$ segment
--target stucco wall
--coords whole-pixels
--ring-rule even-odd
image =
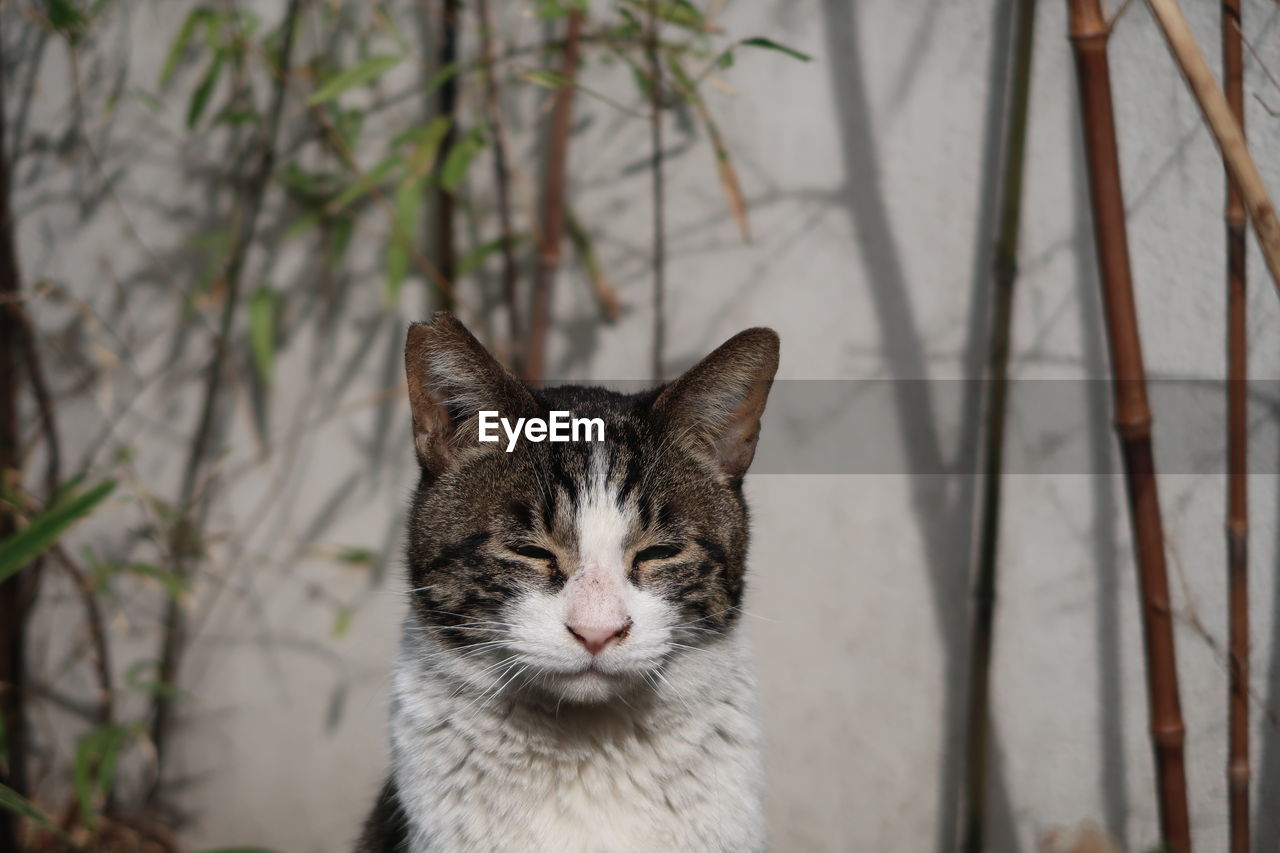
[[[815,56],[807,65],[770,53],[739,57],[730,79],[738,94],[713,100],[751,205],[754,242],[744,247],[724,206],[704,141],[669,161],[669,364],[676,370],[746,325],[769,324],[783,337],[783,379],[953,380],[981,375],[989,293],[987,269],[999,133],[993,121],[1009,3],[881,0],[809,2],[730,2],[724,24],[739,35],[767,34]],[[403,323],[427,310],[413,282],[395,313],[355,275],[340,336],[302,333],[281,354],[269,463],[233,481],[216,517],[254,532],[219,551],[225,581],[196,590],[222,596],[190,661],[180,757],[192,844],[256,843],[286,851],[340,851],[351,839],[385,769],[385,683],[402,607],[396,526],[414,475],[404,403],[356,405],[396,383]],[[901,472],[757,475],[747,479],[755,530],[748,612],[763,687],[770,770],[769,820],[777,851],[951,850],[967,663],[967,569],[974,531],[973,397],[942,381],[889,386],[865,421],[904,434]],[[1140,850],[1157,841],[1139,620],[1127,517],[1104,383],[1062,383],[1070,424],[1037,418],[1039,382],[1015,387],[1009,443],[1031,461],[1073,446],[1070,463],[1033,465],[1006,480],[993,684],[993,850],[1030,850],[1044,829],[1093,818]],[[1224,373],[1222,176],[1212,144],[1145,8],[1132,3],[1111,44],[1134,267],[1148,367],[1155,377],[1215,379]],[[1040,2],[1012,371],[1019,380],[1101,379],[1107,367],[1082,174],[1076,95],[1063,3]],[[28,278],[59,280],[105,312],[116,286],[151,263],[129,229],[182,274],[174,236],[204,214],[183,179],[216,151],[170,143],[153,125],[179,127],[180,109],[143,119],[136,108],[116,119],[108,162],[120,166],[117,197],[87,211],[71,202],[88,167],[45,153],[16,196]],[[648,190],[641,125],[583,98],[584,127],[572,153],[577,213],[597,229],[601,253],[630,310],[614,329],[600,326],[579,276],[561,280],[552,363],[563,379],[641,379],[648,360]],[[1161,482],[1176,607],[1192,809],[1199,849],[1226,849],[1223,479],[1212,456],[1191,464],[1184,446]],[[1280,666],[1272,667],[1277,468],[1252,477],[1254,687],[1260,703],[1280,703]],[[140,445],[139,467],[172,484],[195,399],[125,377],[122,388],[142,395],[120,427]],[[131,40],[130,79],[152,84],[183,10],[137,2],[109,36]],[[1280,303],[1251,247],[1251,359],[1255,376],[1280,380]],[[1272,851],[1280,834],[1280,747],[1259,703],[1254,707],[1259,849]],[[56,139],[70,101],[65,50],[47,46],[30,123]],[[184,353],[165,334],[174,316],[139,305],[125,317],[143,367]],[[1280,192],[1279,120],[1250,97],[1249,125],[1268,184]],[[295,548],[306,537],[385,552],[374,576]],[[1246,2],[1246,31],[1273,68],[1280,68],[1272,3]],[[244,393],[238,393],[229,466],[260,456]],[[1187,1],[1186,10],[1216,65],[1217,4]],[[73,447],[95,440],[99,410],[90,401],[66,417]],[[1250,59],[1246,85],[1277,110],[1280,94]],[[275,270],[306,270],[307,259],[281,240]],[[1156,403],[1157,452],[1165,425],[1194,413]],[[352,405],[300,438],[289,428],[346,404]],[[1273,409],[1258,406],[1259,435],[1275,444]],[[53,659],[59,625],[48,619],[39,651]],[[851,429],[843,439],[850,450],[887,439]],[[349,629],[335,636],[336,612],[355,606]],[[787,436],[795,425],[779,414],[764,427]]]

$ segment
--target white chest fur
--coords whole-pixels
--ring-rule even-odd
[[[401,804],[409,820],[413,853],[453,853],[457,851],[548,851],[552,853],[623,853],[627,851],[746,851],[763,850],[762,771],[753,682],[742,641],[729,637],[715,650],[692,652],[672,662],[652,699],[608,708],[544,707],[513,699],[482,701],[427,664],[420,644],[408,644],[396,666],[391,727],[394,776]]]

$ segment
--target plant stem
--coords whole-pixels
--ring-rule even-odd
[[[435,181],[435,239],[436,265],[441,275],[450,282],[456,284],[457,263],[456,240],[454,231],[456,199],[453,192]],[[441,32],[436,66],[441,69],[450,67],[457,61],[461,7],[461,0],[444,0],[441,7]],[[438,115],[449,118],[449,128],[437,154],[437,164],[443,164],[458,137],[457,124],[458,76],[453,73],[441,85],[438,92]],[[454,311],[454,290],[441,290],[441,307],[445,310]]]
[[[1226,185],[1226,249],[1228,397],[1227,425],[1228,489],[1226,529],[1229,596],[1229,748],[1227,771],[1229,789],[1230,841],[1232,853],[1247,853],[1251,850],[1249,803],[1250,763],[1249,756],[1249,633],[1247,556],[1248,552],[1247,395],[1246,214],[1240,189],[1228,170]],[[1221,12],[1224,94],[1244,137],[1243,63],[1240,0],[1222,0]]]
[[[568,80],[557,92],[551,120],[550,138],[543,192],[542,228],[540,236],[537,268],[534,283],[528,347],[524,365],[524,379],[538,381],[545,378],[545,351],[551,317],[551,300],[555,274],[560,262],[562,240],[565,226],[564,196],[568,146],[572,122],[572,108],[578,64],[579,40],[583,23],[583,13],[574,10],[568,17],[565,48],[560,73]]]
[[[1107,53],[1108,28],[1097,0],[1068,0],[1071,40],[1076,60],[1096,247],[1110,350],[1117,435],[1121,446],[1139,576],[1146,655],[1150,725],[1155,755],[1160,821],[1164,843],[1172,853],[1189,853],[1191,845],[1183,750],[1184,726],[1181,714],[1172,619],[1156,473],[1152,445],[1152,425],[1132,282]]]
[[[207,370],[201,412],[184,469],[177,506],[179,515],[171,535],[170,550],[175,575],[186,581],[196,570],[200,555],[205,510],[210,499],[211,488],[199,488],[214,441],[214,427],[230,353],[244,267],[256,230],[256,222],[275,167],[277,133],[281,122],[295,34],[303,0],[290,0],[283,23],[280,53],[280,74],[275,79],[271,106],[252,158],[236,227],[236,232],[223,277],[226,292],[214,350]],[[158,675],[159,684],[175,687],[186,638],[186,615],[176,595],[167,602]],[[175,690],[161,690],[154,699],[150,734],[156,758],[156,778],[150,796],[156,797],[163,779],[168,740],[171,733]]]
[[[1260,174],[1246,144],[1241,123],[1235,119],[1232,108],[1217,83],[1188,25],[1176,0],[1147,0],[1165,36],[1170,49],[1186,81],[1219,148],[1229,175],[1236,181],[1276,289],[1280,294],[1280,222]]]
[[[11,198],[11,164],[9,154],[2,146],[7,137],[4,104],[0,102],[0,475],[6,484],[17,485],[21,477],[22,454],[18,415],[24,325],[20,300],[22,287]],[[22,795],[28,794],[27,765],[27,731],[23,697],[26,684],[25,651],[26,631],[35,582],[36,566],[29,565],[0,585],[0,706],[5,738],[5,763],[0,766],[0,782]],[[0,849],[18,850],[21,836],[21,819],[7,809],[0,809]],[[18,528],[14,510],[0,504],[0,541],[9,538]],[[10,58],[2,55],[0,63],[0,91],[4,91],[4,70]]]
[[[659,33],[660,23],[657,0],[650,3],[649,30],[646,48],[650,73],[651,104],[650,109],[650,132],[652,156],[651,170],[652,180],[652,252],[653,280],[652,379],[660,383],[663,378],[663,356],[665,345],[665,231],[664,212],[665,204],[662,108],[662,71],[659,50]]]
[[[495,67],[493,43],[493,27],[488,0],[477,0],[486,110],[493,137],[493,152],[495,183],[500,231],[502,267],[502,292],[508,320],[508,330],[513,358],[518,358],[521,328],[517,294],[518,267],[515,254],[510,172],[507,153],[507,142]],[[516,373],[520,373],[520,365],[513,364]]]
[[[986,756],[989,737],[989,685],[997,580],[1003,449],[1008,393],[1007,382],[1018,249],[1034,35],[1035,0],[1018,0],[1017,27],[1012,44],[1012,81],[1004,147],[1004,168],[998,240],[993,254],[994,312],[987,371],[990,390],[985,448],[985,466],[980,521],[977,575],[975,584],[970,667],[970,698],[967,721],[965,798],[966,804],[962,849],[974,853],[985,850]]]

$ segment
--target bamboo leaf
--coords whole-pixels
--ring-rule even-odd
[[[350,566],[366,566],[374,562],[378,558],[378,553],[372,549],[353,546],[341,548],[335,556],[338,561]]]
[[[440,173],[440,183],[447,191],[454,192],[465,176],[474,157],[485,148],[487,141],[483,126],[472,129],[466,136],[451,147],[446,157]]]
[[[190,12],[179,29],[171,46],[159,78],[159,85],[162,89],[171,79],[191,42],[198,27],[202,25],[207,26],[213,11],[206,7],[197,7]]]
[[[430,172],[435,164],[439,148],[447,135],[451,126],[451,119],[447,116],[437,116],[407,138],[416,141],[408,159],[408,173],[415,177],[420,177]]]
[[[183,691],[166,682],[144,678],[145,671],[151,668],[158,669],[158,665],[154,661],[142,660],[136,662],[126,671],[125,680],[127,686],[140,692],[149,695],[167,698],[176,698],[184,695]]]
[[[85,824],[91,829],[96,826],[96,803],[109,789],[113,780],[118,756],[128,735],[128,729],[118,725],[105,725],[92,730],[79,740],[73,770],[73,784]]]
[[[451,62],[441,67],[434,72],[425,85],[425,89],[427,94],[433,93],[439,88],[459,74],[461,67],[458,62]]]
[[[488,258],[496,252],[502,249],[504,241],[502,237],[498,237],[474,248],[459,260],[457,268],[457,277],[463,277],[479,269]],[[524,234],[512,234],[512,243],[513,247],[519,244],[524,238]]]
[[[217,52],[193,93],[189,103],[186,121],[188,129],[194,129],[204,111],[220,77],[224,64],[224,53]]]
[[[47,18],[51,27],[73,45],[77,44],[83,36],[87,28],[88,18],[76,5],[72,0],[47,0]]]
[[[96,588],[113,575],[129,573],[152,579],[161,585],[169,597],[177,599],[184,593],[188,586],[188,580],[172,571],[164,569],[149,563],[137,562],[97,562],[90,558],[87,562],[94,566],[92,580]]]
[[[336,614],[332,634],[333,638],[342,638],[349,632],[354,616],[352,609],[346,606],[339,608]]]
[[[410,259],[410,247],[421,226],[424,180],[411,177],[401,182],[397,189],[393,205],[393,230],[386,254],[386,286],[385,297],[388,305],[395,305],[398,301],[400,291],[408,272]]]
[[[670,0],[666,2],[659,0],[629,0],[631,5],[648,13],[652,4],[652,10],[660,20],[703,34],[709,30],[705,17],[700,9],[687,0]]]
[[[56,543],[63,534],[74,524],[91,513],[96,506],[110,494],[116,485],[114,481],[107,480],[84,492],[64,499],[52,505],[7,539],[0,543],[0,582],[4,581]]]
[[[401,55],[379,55],[370,58],[356,66],[339,73],[332,77],[308,98],[308,104],[314,105],[333,100],[349,90],[372,83],[401,62],[405,58]]]
[[[62,838],[66,838],[65,834],[45,813],[24,797],[4,784],[0,784],[0,808],[33,821],[44,829],[54,833]]]
[[[257,290],[251,297],[248,304],[249,316],[249,331],[250,347],[255,367],[264,386],[270,387],[272,383],[275,349],[276,311],[280,296],[266,286]]]
[[[676,58],[669,57],[669,66],[680,92],[692,106],[705,127],[716,159],[717,170],[724,193],[732,214],[739,227],[745,242],[751,242],[751,235],[745,200],[741,191],[736,172],[727,146],[705,103],[698,94],[692,80]]]
[[[800,51],[764,37],[755,37],[739,41],[741,45],[761,48],[780,52],[804,62],[811,62],[813,57]]]
[[[571,242],[577,257],[587,275],[602,312],[610,323],[617,321],[621,315],[621,308],[616,289],[605,275],[594,248],[594,244],[588,232],[571,212],[567,212],[566,221]]]
[[[523,72],[521,76],[527,81],[546,88],[557,89],[573,84],[572,80],[567,76],[559,72],[548,70],[531,69]]]

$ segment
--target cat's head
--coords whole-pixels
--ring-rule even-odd
[[[417,456],[422,472],[407,529],[413,630],[428,633],[440,649],[436,663],[479,689],[530,690],[573,702],[602,701],[654,682],[665,665],[683,654],[697,654],[735,628],[742,596],[749,525],[741,481],[754,455],[760,421],[778,361],[778,336],[760,327],[737,334],[676,381],[637,396],[584,387],[530,388],[506,371],[456,319],[442,312],[430,323],[414,324],[407,335],[406,366]],[[480,411],[496,412],[510,424],[560,411],[604,423],[604,441],[555,442],[518,439],[512,450],[502,428],[497,442],[480,442]]]

